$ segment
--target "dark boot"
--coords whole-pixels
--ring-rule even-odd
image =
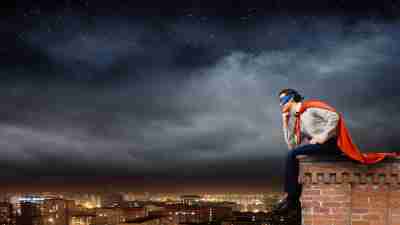
[[[299,200],[295,198],[286,198],[285,201],[278,205],[281,206],[272,211],[275,213],[280,214],[297,213],[300,209],[301,211],[301,204]]]
[[[286,196],[285,198],[281,199],[276,203],[272,206],[272,212],[276,211],[285,206],[286,204],[287,206],[287,202],[288,200]]]

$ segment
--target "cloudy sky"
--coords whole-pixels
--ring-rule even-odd
[[[400,151],[399,131],[400,95],[398,91],[400,66],[398,62],[400,54],[400,21],[394,16],[400,7],[392,4],[365,5],[357,11],[359,4],[329,1],[327,6],[311,1],[296,5],[287,1],[274,1],[264,6],[222,1],[216,5],[194,1],[174,2],[167,6],[152,2],[128,5],[118,2],[85,1],[17,3],[17,12],[0,21],[3,30],[0,93],[0,175],[4,181],[50,180],[67,181],[107,177],[136,180],[145,179],[170,181],[169,185],[177,185],[178,180],[187,184],[195,183],[211,189],[215,186],[253,184],[263,188],[280,185],[283,173],[284,156],[287,151],[282,132],[277,94],[283,88],[295,88],[306,97],[323,100],[335,107],[342,113],[355,141],[363,151]],[[133,182],[138,188],[141,182]]]

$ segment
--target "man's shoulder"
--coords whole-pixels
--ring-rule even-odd
[[[336,109],[327,103],[323,101],[319,100],[311,99],[313,100],[304,100],[302,103],[301,110],[300,108],[299,113],[303,113],[306,111],[311,111],[315,110],[320,111],[320,110],[324,111],[329,110],[327,111],[332,111],[336,112]]]
[[[305,109],[303,113],[301,114],[304,115],[310,115],[319,114],[324,113],[322,114],[331,113],[337,113],[330,110],[322,108],[314,107],[310,107],[306,109]]]

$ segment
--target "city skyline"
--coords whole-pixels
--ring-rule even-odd
[[[267,214],[271,208],[271,204],[279,197],[279,193],[237,194],[220,194],[216,195],[210,194],[199,195],[167,194],[151,194],[147,192],[139,194],[115,192],[93,193],[78,192],[74,193],[55,193],[44,192],[31,194],[9,193],[6,198],[3,194],[0,201],[0,223],[7,225],[119,225],[148,222],[161,219],[163,224],[172,225],[191,223],[201,224],[210,223],[220,224],[226,221],[231,224],[236,221],[247,220],[256,222],[254,225],[268,221]]]

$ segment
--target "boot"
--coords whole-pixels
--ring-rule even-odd
[[[288,199],[287,198],[286,196],[285,198],[281,199],[276,203],[272,206],[272,210],[270,211],[274,211],[273,212],[278,210],[287,204]]]
[[[299,200],[297,199],[290,198],[286,198],[282,203],[277,205],[279,208],[274,209],[273,212],[280,215],[284,214],[293,213],[291,212],[297,213],[300,209],[301,211],[301,204]]]

